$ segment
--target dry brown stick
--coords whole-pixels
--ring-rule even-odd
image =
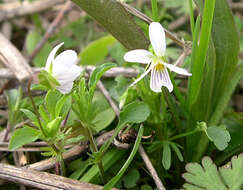
[[[29,77],[32,73],[31,67],[28,65],[25,59],[21,53],[19,51],[7,38],[0,33],[0,59],[15,75],[17,79],[21,81]]]
[[[35,13],[38,12],[51,8],[56,5],[61,4],[65,2],[65,0],[38,0],[30,3],[28,3],[25,1],[24,3],[20,2],[17,1],[17,2],[1,4],[0,7],[0,22],[5,20],[17,17]]]
[[[133,7],[125,3],[121,2],[121,3],[128,12],[129,12],[135,16],[139,18],[145,22],[149,24],[154,21],[146,15],[139,11]],[[192,48],[181,40],[176,37],[173,33],[164,28],[166,36],[172,40],[179,45],[185,48],[191,49]]]
[[[152,164],[142,145],[140,145],[139,148],[139,152],[146,166],[155,182],[158,189],[161,190],[165,190],[165,188],[157,174],[157,173]]]
[[[229,4],[231,9],[236,10],[240,10],[238,11],[243,10],[243,2],[233,2]]]
[[[103,188],[100,186],[91,184],[67,178],[44,172],[41,172],[29,169],[16,167],[5,164],[0,164],[0,179],[2,179],[16,183],[24,184],[24,185],[40,189],[49,190],[81,190],[79,189],[86,190],[100,190]]]
[[[168,25],[168,29],[171,30],[175,30],[183,25],[187,22],[189,21],[190,17],[187,15],[183,15],[185,16],[182,16],[172,22]]]
[[[112,99],[112,98],[109,93],[106,89],[101,81],[100,80],[97,84],[97,86],[99,89],[103,94],[108,101],[115,113],[117,117],[118,115],[119,117],[120,111],[118,107],[117,107],[115,103]]]
[[[121,75],[125,77],[135,77],[139,73],[137,69],[132,68],[118,67],[114,67],[116,68],[112,68],[106,72],[105,72],[103,76],[106,77],[115,77]],[[10,69],[6,68],[1,68],[0,71],[0,79],[12,79],[16,78],[12,71]],[[85,68],[90,74],[96,67],[94,66],[86,66]],[[34,68],[32,67],[33,72],[37,72],[41,70],[41,68]]]
[[[30,63],[33,59],[38,53],[45,43],[49,38],[55,31],[62,20],[65,14],[69,9],[71,6],[72,5],[70,0],[68,0],[63,7],[59,12],[55,19],[53,21],[50,25],[46,31],[44,36],[37,45],[33,51],[30,55],[28,60],[29,60]]]
[[[161,190],[165,190],[165,189],[161,181],[158,176],[156,171],[153,166],[142,145],[140,143],[139,148],[139,153],[142,158],[144,161],[146,166],[153,178],[158,189]],[[104,95],[111,105],[111,106],[116,114],[118,117],[120,112],[120,111],[118,107],[112,99],[108,92],[103,85],[101,81],[99,81],[99,83],[97,85],[99,89]]]

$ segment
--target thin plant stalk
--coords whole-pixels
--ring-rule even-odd
[[[30,77],[28,83],[28,94],[30,99],[36,115],[37,115],[37,118],[40,129],[42,133],[46,138],[47,136],[44,130],[40,120],[40,115],[35,104],[31,91],[31,89],[32,77]]]
[[[153,21],[154,20],[156,23],[158,20],[158,11],[157,0],[151,0],[152,8]]]
[[[32,77],[30,77],[28,83],[28,94],[30,99],[36,115],[37,115],[37,118],[40,129],[42,133],[46,138],[47,136],[44,130],[40,120],[40,115],[35,104],[31,91],[31,89]],[[64,177],[65,174],[65,170],[64,163],[62,156],[62,154],[60,157],[62,161],[59,163],[60,165],[61,173]],[[61,150],[57,149],[57,148],[54,144],[49,145],[53,148],[57,155],[62,153],[59,151]],[[58,169],[59,171],[59,168],[58,163],[56,166],[56,173],[58,173],[60,172],[57,172]]]
[[[98,148],[93,137],[92,131],[91,131],[89,127],[87,127],[87,134],[90,144],[90,145],[92,152],[98,152]],[[97,164],[100,172],[100,174],[103,184],[107,183],[106,182],[104,167],[103,168],[102,160],[99,160]]]

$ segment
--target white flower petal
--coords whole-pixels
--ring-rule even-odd
[[[52,60],[53,62],[56,54],[56,53],[60,47],[65,43],[63,42],[54,47],[52,51],[50,53],[47,59],[45,67],[45,70],[48,71],[50,66],[52,62]]]
[[[154,51],[156,55],[160,57],[164,56],[166,48],[166,44],[165,33],[163,28],[160,23],[156,22],[152,22],[149,26],[149,35],[152,46]]]
[[[152,60],[153,54],[150,52],[146,50],[140,49],[135,49],[137,50],[132,50],[128,52],[124,55],[124,60],[128,62],[135,62],[147,64],[151,62]]]
[[[192,74],[187,71],[187,70],[176,66],[171,64],[163,63],[163,65],[172,71],[182,75],[191,76]]]
[[[77,64],[78,60],[78,57],[76,52],[72,50],[67,50],[63,52],[58,55],[54,60],[53,66],[57,64],[58,65],[71,66]]]
[[[169,92],[172,92],[173,90],[173,86],[170,79],[168,72],[166,68],[160,71],[158,71],[154,68],[155,69],[152,69],[151,73],[150,86],[151,90],[155,92],[161,92],[162,90],[161,91],[162,86],[164,86],[168,88]]]
[[[56,64],[54,68],[53,66],[53,76],[57,79],[60,84],[69,82],[73,82],[80,74],[82,70],[82,68],[76,65],[73,65],[69,67],[65,66],[60,66],[62,65],[58,66]]]
[[[131,88],[133,86],[143,78],[150,72],[153,67],[152,64],[142,75],[133,82],[130,86]]]
[[[56,89],[60,91],[62,94],[66,94],[70,92],[71,92],[73,86],[73,82],[69,82],[69,83],[64,84],[60,86],[57,86]]]

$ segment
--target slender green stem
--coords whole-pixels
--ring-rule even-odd
[[[190,23],[192,35],[194,34],[194,15],[193,4],[192,0],[188,0],[189,2],[190,16]]]
[[[98,148],[93,137],[93,135],[91,129],[89,127],[85,127],[87,128],[87,133],[90,144],[90,145],[92,152],[98,152]],[[104,169],[102,162],[102,160],[99,160],[97,164],[100,172],[101,178],[104,185],[106,182],[105,174]]]
[[[173,116],[175,123],[175,124],[178,128],[180,124],[179,114],[177,109],[172,99],[171,95],[167,89],[166,88],[163,92],[165,93],[165,98],[169,107],[171,110],[173,114]]]
[[[31,89],[32,77],[30,77],[28,83],[28,94],[34,109],[35,113],[37,117],[38,123],[41,131],[44,136],[47,137],[47,136],[44,130],[40,120],[40,115],[35,104],[31,91]]]
[[[151,0],[152,8],[153,21],[154,20],[156,23],[158,20],[158,13],[157,0]]]
[[[168,141],[172,141],[183,137],[188,136],[200,131],[201,130],[196,129],[195,130],[188,132],[177,135],[172,137],[168,139]]]
[[[50,144],[50,145],[57,155],[57,161],[60,166],[60,172],[62,176],[65,176],[66,171],[65,168],[64,160],[62,154],[62,152],[54,145],[56,144]]]

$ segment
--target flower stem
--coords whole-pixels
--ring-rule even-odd
[[[151,0],[152,6],[152,11],[153,19],[156,23],[158,20],[158,13],[157,0]]]
[[[34,109],[35,113],[37,117],[38,123],[41,131],[44,136],[47,137],[47,136],[44,130],[40,120],[40,115],[35,104],[31,91],[30,87],[31,88],[32,79],[32,75],[29,79],[28,84],[28,94]]]
[[[92,152],[98,152],[98,149],[94,139],[93,136],[91,129],[89,127],[85,127],[87,128],[87,133],[90,144],[90,149],[91,147]],[[100,172],[100,174],[103,184],[107,183],[106,182],[105,174],[102,162],[102,160],[99,160],[97,164]]]
[[[183,137],[188,136],[200,131],[200,130],[196,128],[195,130],[188,132],[177,135],[172,137],[168,139],[168,141],[172,141]]]
[[[65,169],[64,160],[62,154],[62,152],[53,144],[50,145],[57,155],[56,171],[57,176],[59,174],[59,172],[61,176],[65,176],[65,172],[66,174]],[[60,169],[60,172],[59,171]]]

